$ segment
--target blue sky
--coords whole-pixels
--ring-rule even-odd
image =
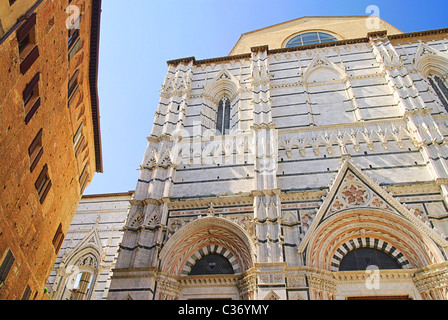
[[[147,143],[146,137],[150,135],[159,99],[159,94],[167,69],[166,60],[194,56],[199,59],[227,56],[241,34],[268,26],[306,16],[368,15],[365,9],[370,5],[376,5],[380,10],[380,17],[404,32],[410,32],[443,28],[448,27],[446,16],[448,9],[448,0],[405,1],[400,0],[377,1],[351,0],[346,1],[330,0],[167,0],[159,1],[149,0],[103,0],[102,12],[99,75],[99,88],[102,144],[104,173],[95,175],[91,184],[86,190],[84,194],[92,194],[124,192],[135,189],[139,173],[137,169],[141,163]]]

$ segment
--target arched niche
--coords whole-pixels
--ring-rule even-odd
[[[237,117],[238,111],[234,107],[239,95],[240,89],[240,85],[237,79],[224,67],[204,89],[203,96],[203,100],[201,112],[201,127],[204,135],[204,131],[208,130],[207,135],[221,135],[231,133],[236,122],[238,121]],[[222,108],[220,114],[220,104],[224,102]],[[219,121],[221,121],[221,128],[219,128]],[[225,130],[222,129],[224,125]]]
[[[231,263],[235,265],[234,270],[238,273],[243,273],[252,267],[255,260],[254,255],[256,251],[253,243],[246,231],[236,224],[226,219],[213,217],[204,217],[196,220],[188,224],[176,232],[168,241],[164,246],[159,255],[159,259],[161,260],[160,271],[172,275],[178,276],[187,275],[194,261],[198,260],[208,252],[221,254],[224,252],[232,259]]]
[[[435,263],[443,262],[444,258],[442,253],[431,239],[409,221],[398,214],[379,209],[361,208],[354,208],[337,213],[323,221],[313,233],[306,250],[306,265],[313,267],[330,271],[338,271],[340,261],[346,253],[356,248],[363,247],[369,247],[385,251],[394,256],[404,268],[411,269],[420,268]]]

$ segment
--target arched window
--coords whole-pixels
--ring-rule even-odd
[[[90,272],[82,272],[78,274],[77,273],[73,287],[71,291],[70,300],[85,300],[89,298],[92,284],[93,276]]]
[[[377,249],[371,248],[358,248],[347,253],[343,258],[341,262],[339,267],[339,271],[347,271],[366,270],[368,266],[376,266],[380,269],[402,269],[402,266],[391,256],[385,252]]]
[[[441,78],[435,75],[428,75],[428,80],[437,95],[442,103],[446,111],[447,110],[448,112],[448,89],[446,85]]]
[[[285,47],[287,48],[292,47],[308,45],[313,44],[331,42],[339,40],[334,36],[330,34],[323,32],[307,32],[298,35],[294,37],[288,41]]]
[[[91,252],[88,247],[75,252],[74,255],[65,262],[66,266],[65,270],[60,269],[61,277],[59,281],[55,284],[57,288],[52,299],[57,300],[91,300],[98,274],[98,259],[95,253]],[[88,251],[83,253],[83,251]]]
[[[226,97],[223,97],[219,102],[217,114],[216,128],[217,134],[225,135],[229,133],[230,125],[230,99]]]
[[[195,263],[190,272],[189,275],[208,275],[229,274],[234,274],[233,268],[230,262],[224,256],[217,254],[210,254],[203,257]]]

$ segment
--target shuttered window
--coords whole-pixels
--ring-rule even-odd
[[[26,73],[32,66],[39,56],[39,50],[37,45],[35,28],[36,22],[36,13],[34,13],[22,25],[17,32],[17,38],[19,50],[19,54],[21,62],[20,69],[22,74],[26,74]]]
[[[70,106],[74,97],[75,97],[77,92],[79,91],[78,80],[79,73],[79,69],[75,71],[75,72],[70,79],[68,85],[68,105]]]
[[[21,300],[29,300],[29,299],[31,295],[31,290],[29,286],[27,284],[27,286]]]
[[[74,149],[75,151],[75,156],[77,157],[82,149],[85,143],[85,138],[82,133],[83,129],[84,123],[82,122],[79,127],[73,138]]]
[[[79,181],[81,189],[81,194],[83,193],[87,185],[87,183],[89,179],[90,175],[89,174],[89,167],[88,163],[87,163],[84,168],[79,178]]]
[[[79,30],[81,23],[81,14],[79,14],[76,18],[76,14],[72,20],[71,18],[70,24],[68,30],[68,48],[70,52],[70,56],[72,56],[77,52],[72,52],[76,43],[80,44],[78,40],[80,36],[80,30]]]
[[[30,146],[28,150],[30,161],[30,171],[33,172],[39,161],[43,153],[42,137],[43,133],[43,129],[40,129],[40,130],[34,139]]]
[[[25,111],[25,123],[28,124],[40,106],[41,100],[39,96],[39,86],[38,86],[40,78],[40,73],[37,73],[27,85],[23,92],[24,107]]]
[[[41,205],[44,202],[47,195],[52,185],[52,183],[49,177],[48,171],[48,167],[49,166],[45,165],[35,183],[35,187],[39,196],[40,201]]]
[[[18,30],[17,33],[17,39],[19,43],[19,48],[21,48],[21,43],[24,44],[24,39],[25,41],[28,36],[28,39],[31,32],[32,32],[36,24],[36,13],[34,13],[28,18]]]
[[[30,53],[23,61],[21,64],[20,69],[22,74],[25,74],[31,67],[32,66],[39,56],[39,51],[37,46],[35,46]]]
[[[10,271],[15,260],[15,259],[11,251],[9,249],[1,265],[0,266],[0,289],[3,285]]]
[[[60,224],[56,232],[52,242],[55,249],[55,250],[56,255],[59,251],[61,247],[65,236],[62,230],[62,224]]]

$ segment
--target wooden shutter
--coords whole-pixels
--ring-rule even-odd
[[[30,53],[23,61],[20,66],[21,73],[24,75],[31,67],[32,66],[39,56],[39,51],[38,46],[35,46]]]
[[[31,96],[40,79],[40,73],[38,72],[28,84],[23,92],[23,97],[24,101],[30,96]]]
[[[75,87],[78,83],[79,69],[77,69],[70,79],[68,85],[68,96],[70,97],[73,93],[75,89]]]
[[[30,171],[33,172],[39,161],[43,153],[42,138],[43,133],[43,129],[40,129],[40,130],[31,144],[28,150],[31,164],[30,167]]]
[[[25,118],[25,123],[28,124],[31,120],[31,119],[40,106],[41,102],[40,96],[34,104],[28,113]]]
[[[89,164],[87,163],[84,168],[79,178],[79,181],[81,189],[81,194],[83,193],[87,185],[88,180],[90,176],[89,175]]]
[[[17,39],[19,43],[22,42],[36,24],[36,13],[34,13],[26,20],[17,32]]]
[[[29,299],[31,295],[31,290],[28,284],[27,286],[21,300],[29,300]]]
[[[5,281],[13,264],[15,260],[15,259],[11,251],[9,249],[1,265],[0,266],[0,288]]]
[[[52,185],[52,183],[48,175],[48,167],[49,166],[45,165],[42,170],[38,178],[35,183],[35,187],[37,191],[40,198],[40,202],[42,205]]]
[[[59,251],[61,247],[65,237],[63,232],[62,229],[62,224],[60,224],[57,230],[52,242],[55,249],[55,251],[56,255]]]

